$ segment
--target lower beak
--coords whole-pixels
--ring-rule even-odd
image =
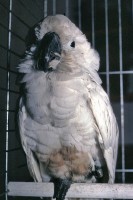
[[[51,51],[50,54],[50,61],[55,60],[60,60],[61,56],[62,55],[56,52]]]

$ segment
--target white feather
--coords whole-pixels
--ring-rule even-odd
[[[26,92],[24,99],[21,99],[19,114],[19,121],[20,133],[23,147],[26,153],[29,170],[34,179],[40,181],[49,180],[50,176],[55,176],[59,175],[62,177],[67,176],[69,160],[57,171],[57,167],[50,169],[53,174],[51,175],[47,170],[48,163],[53,153],[57,152],[66,147],[74,147],[80,152],[84,152],[88,154],[88,160],[85,161],[94,169],[94,165],[103,166],[106,161],[109,175],[109,182],[112,183],[115,177],[115,170],[117,154],[118,136],[118,126],[107,95],[101,87],[101,80],[97,72],[99,68],[99,56],[97,52],[91,48],[90,44],[83,33],[66,17],[61,15],[57,15],[55,16],[49,16],[35,28],[36,40],[40,41],[46,33],[50,31],[55,32],[58,34],[61,40],[62,48],[62,53],[60,62],[54,67],[54,71],[50,73],[45,73],[36,69],[36,61],[33,56],[36,49],[34,44],[19,65],[18,71],[26,73],[20,83],[25,83]],[[75,41],[75,48],[70,47],[71,41]],[[74,180],[78,180],[78,176],[75,175]]]

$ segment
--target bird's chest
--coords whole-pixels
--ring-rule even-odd
[[[50,81],[48,80],[45,85],[40,86],[34,91],[33,89],[31,94],[31,92],[27,93],[26,97],[26,101],[27,109],[31,117],[36,121],[42,124],[52,124],[57,127],[64,126],[63,124],[65,124],[69,121],[75,117],[77,108],[80,102],[81,95],[77,90],[70,87],[71,83],[67,84],[64,82],[54,81],[56,82]]]
[[[87,138],[95,137],[94,124],[94,119],[91,110],[87,101],[87,93],[86,88],[81,78],[77,78],[65,80],[61,79],[61,80],[54,79],[54,77],[51,77],[47,80],[46,77],[41,77],[42,79],[37,80],[35,83],[29,86],[29,90],[26,97],[26,106],[29,114],[32,119],[36,122],[43,125],[49,125],[49,127],[53,127],[55,134],[61,134],[61,140],[71,141],[75,142],[75,141],[88,146],[88,142],[86,145]]]
[[[78,106],[80,102],[80,94],[75,90],[65,85],[57,83],[58,84],[51,85],[50,100],[48,105],[50,112],[51,116],[51,120],[52,120],[55,126],[63,126],[63,124],[67,124],[66,123],[76,117],[76,111]]]
[[[84,87],[80,87],[80,83],[79,85],[77,81],[77,88],[76,86],[68,85],[57,84],[52,86],[51,96],[50,98],[49,107],[51,115],[51,123],[55,130],[59,130],[60,128],[60,140],[63,146],[69,146],[70,144],[74,146],[79,150],[86,147],[87,148],[86,150],[96,143],[95,141],[96,133],[94,126],[95,122],[92,112],[88,103],[85,96]]]

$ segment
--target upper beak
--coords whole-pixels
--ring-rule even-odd
[[[54,32],[49,32],[47,33],[46,33],[40,42],[38,47],[37,50],[36,59],[37,57],[37,67],[38,69],[43,71],[45,72],[49,71],[50,66],[50,62],[54,60],[60,60],[61,56],[61,50],[62,52],[61,46],[61,42],[59,36]]]

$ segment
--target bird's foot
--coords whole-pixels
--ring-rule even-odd
[[[103,177],[103,171],[101,167],[95,166],[95,171],[93,171],[92,170],[91,175],[95,177],[98,182],[102,181]]]
[[[56,198],[56,200],[64,200],[67,192],[70,187],[70,186],[72,182],[71,180],[67,179],[54,178],[55,179],[52,179],[53,184],[54,182],[54,194],[53,198]]]
[[[95,166],[95,171],[90,171],[92,172],[87,175],[88,178],[92,178],[93,175],[97,180],[99,180],[100,181],[103,177],[103,171],[101,167]]]
[[[103,171],[101,167],[95,166],[95,170],[94,175],[97,179],[99,179],[103,178]]]

